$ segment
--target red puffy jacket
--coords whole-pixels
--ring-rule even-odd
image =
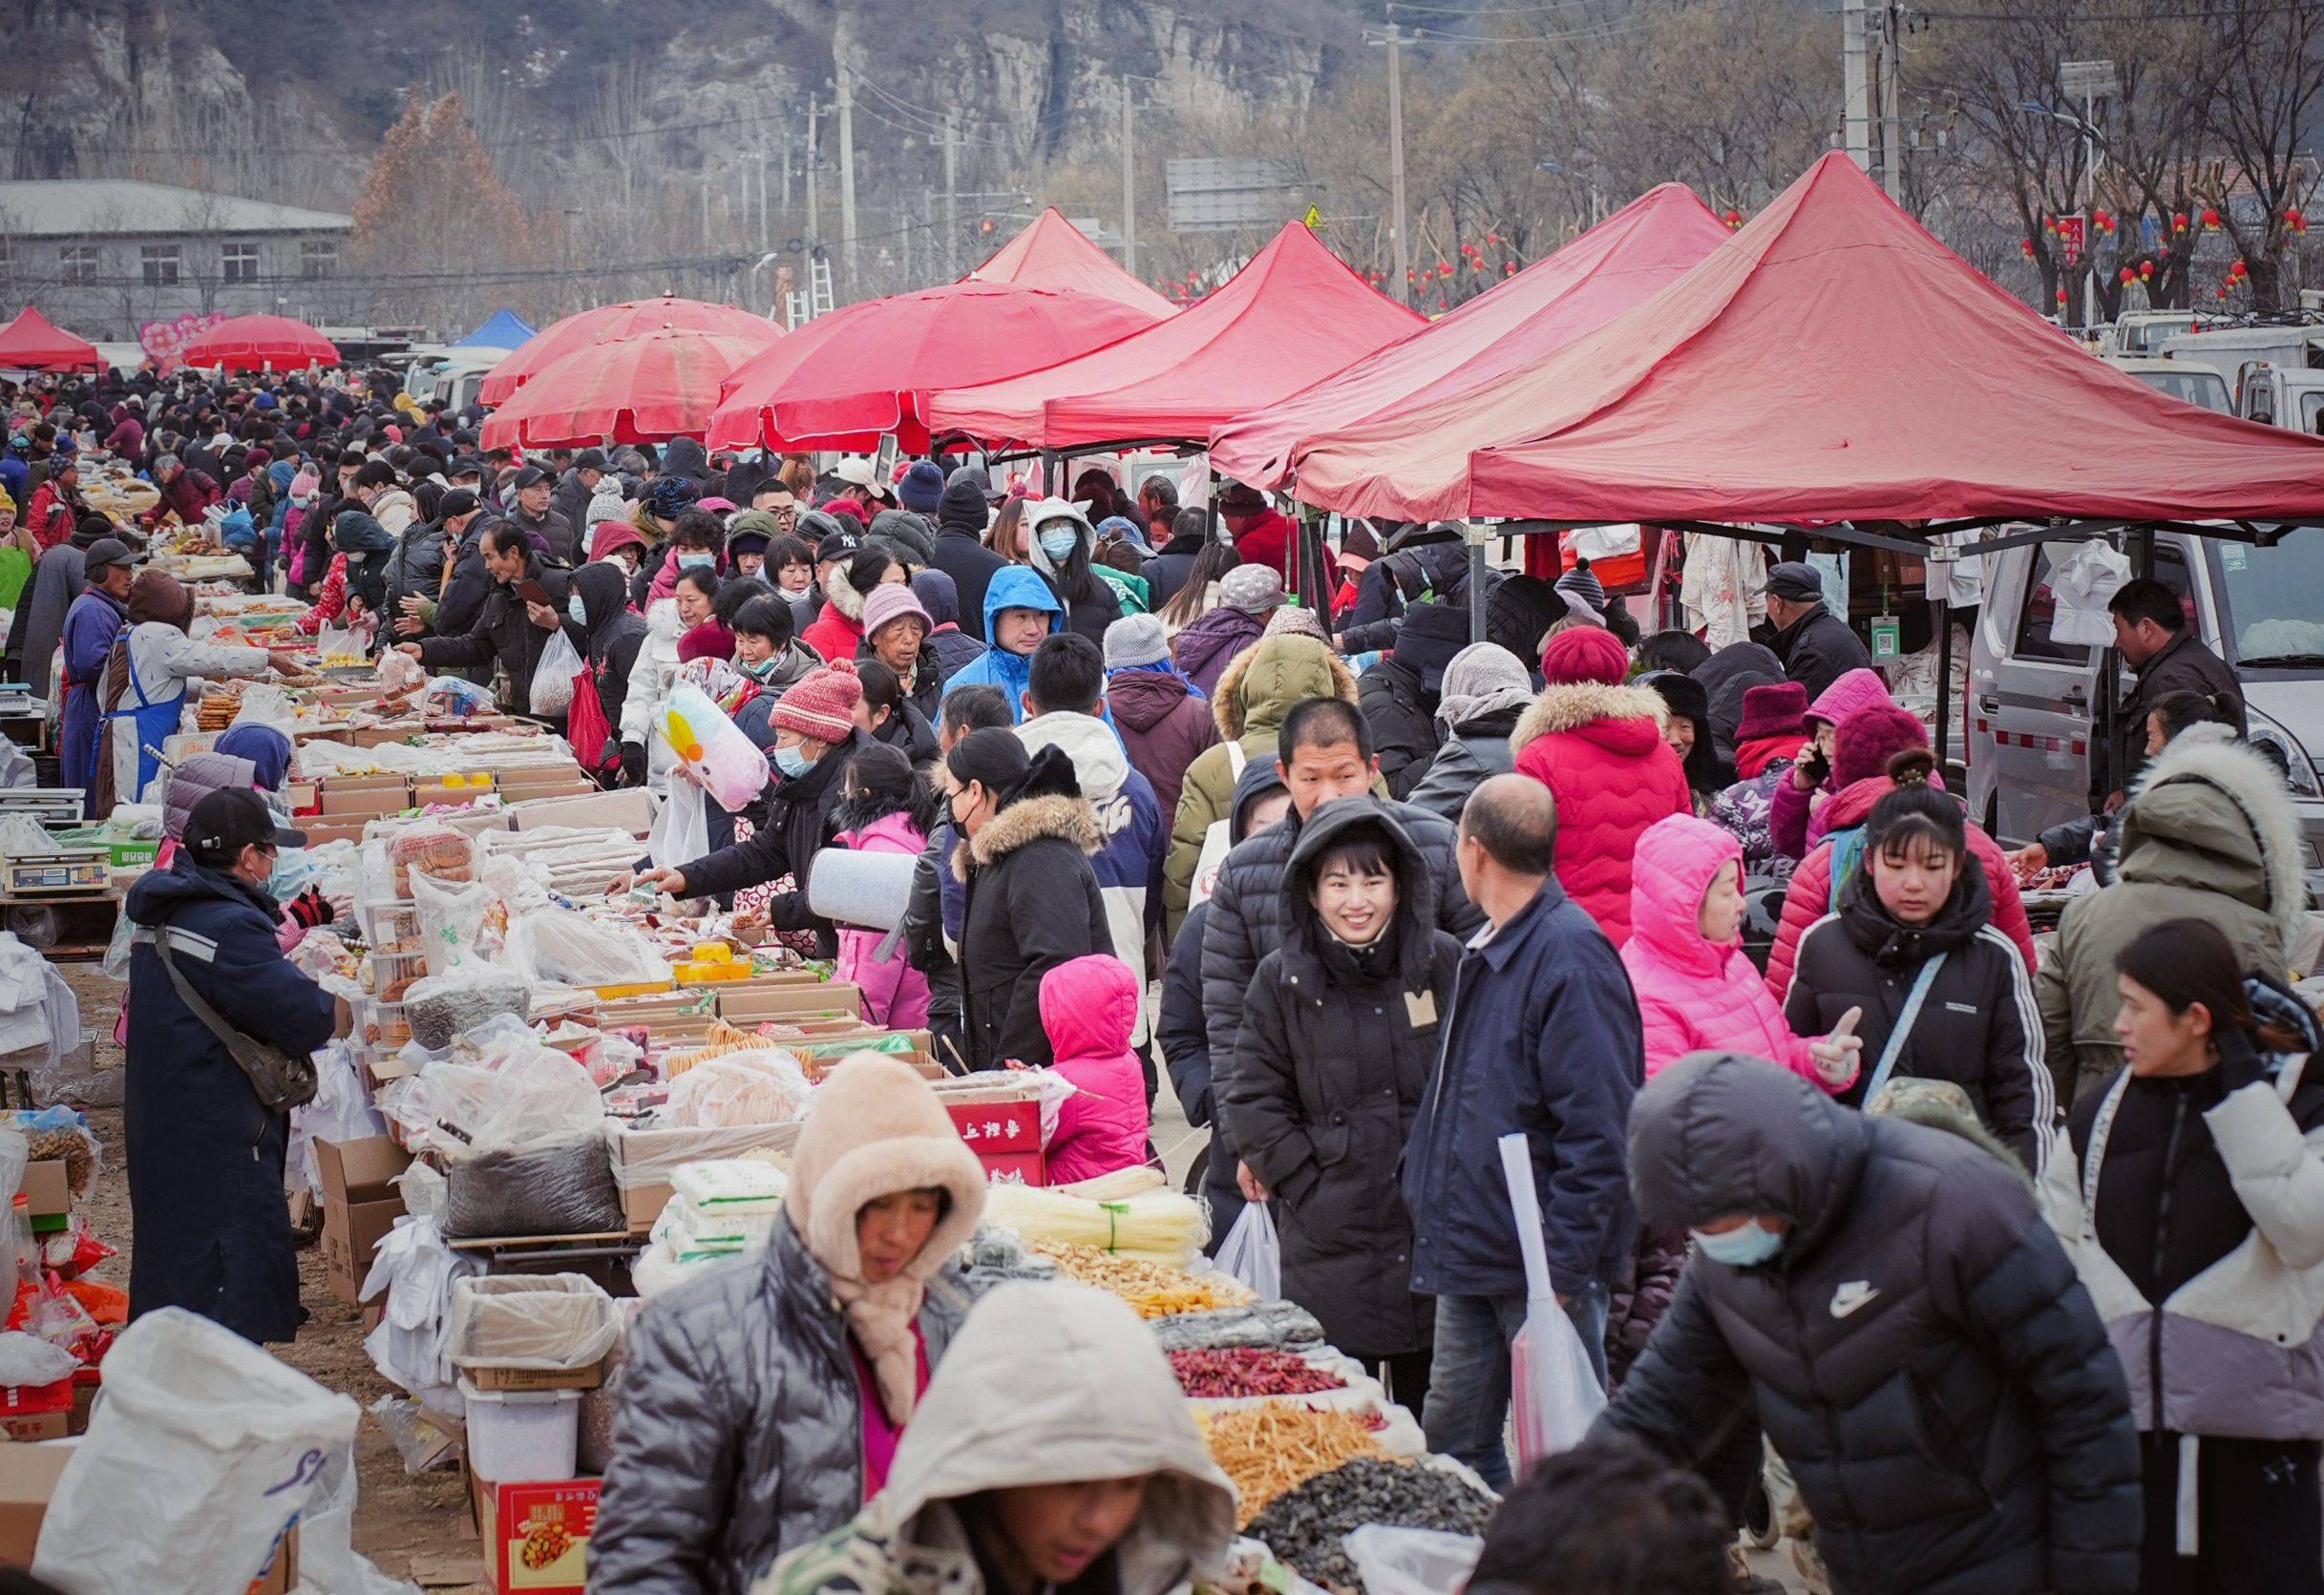
[[[1663,740],[1664,704],[1652,689],[1585,682],[1546,686],[1511,736],[1515,769],[1549,786],[1557,810],[1554,874],[1568,894],[1588,911],[1617,948],[1628,939],[1631,929],[1632,857],[1645,829],[1666,815],[1692,812],[1691,798],[1680,763]]]

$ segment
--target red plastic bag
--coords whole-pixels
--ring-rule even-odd
[[[568,711],[567,739],[583,769],[596,776],[610,767],[618,767],[619,752],[613,725],[606,716],[593,671],[585,668],[573,677],[573,696]]]

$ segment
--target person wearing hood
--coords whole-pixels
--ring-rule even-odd
[[[1808,824],[1810,850],[1791,874],[1767,965],[1768,985],[1781,998],[1790,984],[1797,948],[1807,930],[1822,918],[1840,910],[1845,887],[1861,861],[1865,824],[1873,806],[1895,787],[1888,767],[1898,754],[1928,750],[1927,727],[1912,713],[1883,703],[1849,715],[1830,735],[1832,798],[1819,808]],[[2012,941],[2029,972],[2037,967],[2037,952],[2019,889],[2002,848],[1978,826],[1965,824],[1966,844],[1984,876],[1993,925]],[[1929,785],[1944,789],[1932,766]]]
[[[1491,640],[1463,646],[1446,665],[1435,718],[1444,739],[1406,801],[1455,823],[1468,795],[1485,780],[1513,768],[1510,739],[1523,711],[1532,703],[1536,690],[1521,659]]]
[[[1102,845],[1089,860],[1099,884],[1109,931],[1109,949],[1130,970],[1144,975],[1149,934],[1160,926],[1161,871],[1170,833],[1151,782],[1131,766],[1120,738],[1104,719],[1106,677],[1101,654],[1085,639],[1068,634],[1045,640],[1032,659],[1025,700],[1026,717],[1016,729],[1029,755],[1052,745],[1062,748],[1072,761],[1081,794],[1095,814]],[[1134,1017],[1131,1044],[1143,1048],[1149,1034],[1142,1006]]]
[[[1240,564],[1227,571],[1218,582],[1218,605],[1185,624],[1172,639],[1171,649],[1174,662],[1199,689],[1216,701],[1221,694],[1223,680],[1233,662],[1264,636],[1270,617],[1286,599],[1279,575],[1262,564]]]
[[[1691,1229],[1696,1251],[1650,1344],[1592,1433],[1629,1434],[1679,1460],[1697,1460],[1720,1443],[1734,1406],[1748,1402],[1816,1519],[1816,1544],[1836,1586],[1857,1595],[1980,1595],[1986,1591],[2117,1592],[2138,1586],[2142,1508],[2137,1438],[2121,1360],[2020,1169],[1947,1129],[1855,1112],[1794,1075],[1744,1055],[1698,1052],[1664,1068],[1638,1093],[1629,1117],[1630,1184],[1644,1222]]]
[[[472,514],[475,504],[472,494],[447,493],[438,501],[436,518],[415,521],[396,537],[380,569],[380,615],[394,618],[405,614],[404,598],[415,598],[425,601],[435,601],[443,590],[449,545],[454,539],[448,524],[455,514]]]
[[[1167,538],[1153,555],[1143,562],[1140,572],[1147,584],[1151,608],[1157,612],[1170,602],[1184,585],[1204,547],[1215,540],[1209,512],[1197,505],[1172,511]],[[1152,477],[1141,492],[1141,501],[1160,484],[1171,493],[1171,503],[1175,506],[1175,489],[1163,477]]]
[[[1050,497],[1028,505],[1025,514],[1027,532],[1026,563],[1045,577],[1061,602],[1064,617],[1057,629],[1080,635],[1101,649],[1106,628],[1122,617],[1123,609],[1115,592],[1093,569],[1095,535],[1087,516],[1076,503]]]
[[[1874,804],[1862,829],[1860,848],[1833,911],[1802,936],[1784,1013],[1799,1034],[1828,1033],[1852,1010],[1859,1013],[1865,1073],[1844,1100],[1864,1102],[1891,1077],[1946,1080],[1961,1086],[1983,1123],[2039,1178],[2046,1162],[2057,1119],[2055,1082],[2042,1059],[2043,1039],[2028,969],[2012,939],[1993,924],[1993,900],[1983,866],[1968,845],[1959,804],[1927,783],[1934,760],[1924,747],[1897,753],[1888,767],[1892,788]]]
[[[2324,1356],[2324,1082],[2312,1067],[2324,1039],[2314,1008],[2273,975],[2244,975],[2234,947],[2213,924],[2187,918],[2147,926],[2118,955],[2118,1034],[2126,1064],[2104,1090],[2088,1093],[2070,1115],[2070,1154],[2056,1158],[2043,1192],[2052,1218],[2122,1359],[2143,1448],[2146,1526],[2142,1592],[2324,1591],[2324,1494],[2317,1485],[2324,1394],[2304,1373]]]
[[[86,583],[63,612],[61,635],[53,639],[40,635],[40,605],[35,601],[33,633],[29,640],[25,664],[46,681],[52,649],[61,649],[63,703],[56,738],[63,787],[93,789],[95,767],[104,745],[103,682],[114,644],[126,622],[126,600],[132,589],[133,570],[130,549],[116,538],[99,537],[78,553]],[[35,579],[53,559],[63,568],[74,562],[58,548],[44,555]],[[92,791],[83,811],[92,818],[100,817]]]
[[[1780,856],[1797,859],[1805,856],[1811,845],[1809,829],[1814,817],[1841,787],[1831,777],[1838,724],[1862,709],[1877,706],[1896,707],[1880,674],[1868,667],[1848,671],[1820,694],[1812,696],[1803,719],[1808,745],[1794,760],[1789,779],[1778,783],[1771,799],[1770,827],[1774,849]]]
[[[1133,968],[1109,953],[1075,957],[1047,971],[1039,981],[1040,1017],[1054,1057],[1047,1072],[1073,1089],[1045,1113],[1042,1139],[1046,1177],[1055,1185],[1075,1185],[1158,1162],[1151,1154],[1151,1081],[1132,1035],[1144,1032],[1145,982]]]
[[[911,569],[927,568],[932,554],[933,531],[927,520],[909,510],[890,509],[881,511],[874,518],[866,538],[888,548],[892,555]]]
[[[1049,1589],[1064,1595],[1164,1595],[1221,1579],[1236,1520],[1235,1489],[1213,1460],[1170,1364],[1140,1319],[1117,1296],[1063,1282],[1011,1282],[982,1297],[954,1339],[895,1456],[886,1489],[847,1526],[783,1557],[756,1587],[756,1595],[1006,1595]]]
[[[1090,860],[1104,843],[1095,813],[1083,796],[1072,760],[1062,746],[1048,745],[1032,755],[1016,733],[982,728],[960,740],[946,756],[949,816],[961,839],[951,859],[951,870],[965,891],[959,949],[967,1061],[976,1070],[1049,1063],[1054,1056],[1040,1016],[1040,982],[1048,971],[1074,958],[1110,950],[1111,935],[1104,899]]]
[[[1467,643],[1468,631],[1467,612],[1426,601],[1407,608],[1390,653],[1363,673],[1359,682],[1359,702],[1370,724],[1391,797],[1405,800],[1426,773],[1442,739],[1435,716],[1447,663]]]
[[[1194,759],[1218,742],[1218,732],[1207,700],[1171,661],[1162,622],[1151,615],[1128,616],[1109,628],[1105,641],[1106,697],[1113,725],[1131,765],[1151,783],[1159,812],[1173,825],[1184,779]]]
[[[1722,763],[1736,764],[1743,696],[1752,687],[1785,681],[1781,662],[1764,645],[1743,640],[1721,649],[1688,672],[1706,693],[1712,736]]]
[[[991,504],[985,476],[980,468],[965,465],[957,468],[948,475],[937,512],[937,532],[931,543],[929,566],[952,578],[961,625],[978,641],[989,643],[993,640],[986,628],[988,612],[984,599],[987,585],[1009,562],[983,541],[991,519]]]
[[[1018,721],[1025,719],[1024,698],[1029,682],[1031,657],[1042,641],[1062,625],[1064,609],[1044,577],[1027,565],[1007,565],[992,577],[983,594],[983,629],[987,650],[944,682],[946,694],[965,685],[987,684],[1001,688]]]
[[[1462,949],[1435,921],[1439,884],[1402,823],[1368,796],[1325,803],[1301,828],[1285,863],[1278,917],[1281,942],[1258,962],[1248,991],[1223,1112],[1240,1159],[1266,1192],[1280,1241],[1283,1295],[1317,1315],[1330,1342],[1369,1370],[1388,1366],[1392,1399],[1418,1409],[1427,1390],[1432,1313],[1409,1283],[1414,1233],[1395,1174],[1435,1060]]]
[[[196,640],[189,635],[196,606],[193,593],[174,577],[152,568],[136,577],[128,596],[124,624],[106,661],[99,689],[104,733],[102,756],[93,770],[90,813],[110,814],[116,803],[138,803],[160,767],[159,749],[178,731],[189,685],[205,679],[256,679],[271,666],[286,676],[300,671],[296,655]]]
[[[1248,765],[1269,763],[1278,757],[1278,731],[1293,706],[1306,700],[1330,697],[1355,705],[1358,682],[1345,663],[1327,647],[1301,636],[1268,638],[1238,655],[1211,694],[1210,709],[1219,733],[1219,744],[1201,752],[1187,767],[1173,820],[1171,848],[1165,861],[1164,908],[1167,933],[1174,939],[1194,897],[1195,876],[1215,825],[1226,818],[1242,771]]]
[[[1739,779],[1722,790],[1712,802],[1709,818],[1735,836],[1742,848],[1745,872],[1787,880],[1796,862],[1776,852],[1771,832],[1772,797],[1808,740],[1804,717],[1807,704],[1805,689],[1797,683],[1778,680],[1745,689],[1735,743],[1735,759]]]
[[[1811,564],[1785,560],[1769,569],[1765,595],[1767,618],[1775,632],[1768,646],[1783,662],[1786,677],[1806,687],[1812,701],[1848,671],[1871,666],[1870,653],[1845,618],[1846,598],[1843,595],[1841,615],[1827,608],[1822,574]]]
[[[1645,829],[1668,814],[1692,812],[1692,800],[1680,761],[1665,741],[1666,708],[1649,688],[1623,684],[1629,660],[1623,645],[1600,626],[1577,626],[1553,636],[1543,654],[1545,687],[1511,735],[1514,770],[1550,787],[1559,821],[1555,872],[1566,892],[1593,916],[1617,947],[1628,938],[1633,856]]]
[[[938,682],[944,683],[983,653],[986,645],[965,632],[960,624],[961,609],[958,589],[952,578],[942,571],[932,568],[915,572],[908,584],[931,621],[926,643],[935,653]]]
[[[721,896],[750,886],[792,878],[795,889],[772,897],[768,906],[769,923],[778,932],[813,934],[819,958],[836,955],[836,928],[810,907],[806,886],[812,858],[835,837],[834,815],[844,794],[843,771],[850,758],[866,744],[853,718],[861,689],[851,666],[824,666],[782,693],[768,715],[775,738],[768,759],[781,777],[750,838],[673,869],[649,870],[639,874],[674,898]],[[627,878],[616,881],[616,892],[628,889]]]
[[[334,554],[345,561],[343,576],[343,596],[360,603],[368,614],[377,616],[385,602],[387,571],[397,545],[398,534],[385,527],[377,518],[360,508],[344,509],[333,520],[330,541]]]
[[[2175,736],[2146,764],[2138,787],[2116,816],[2119,846],[2113,884],[2069,901],[2035,982],[2048,1059],[2060,1102],[2072,1109],[2106,1090],[2122,1066],[2123,1053],[2114,1028],[2121,1004],[2115,964],[2125,948],[2144,931],[2170,919],[2202,918],[2229,936],[2241,970],[2276,976],[2291,970],[2307,909],[2306,843],[2281,774],[2228,726],[2197,726]]]
[[[585,660],[595,686],[605,734],[600,747],[576,746],[573,753],[589,775],[600,778],[623,766],[619,726],[610,723],[626,703],[637,660],[647,637],[646,623],[629,608],[627,585],[618,565],[594,560],[572,573],[567,607],[566,634]]]
[[[854,752],[843,774],[842,798],[832,813],[835,842],[855,852],[916,857],[925,850],[930,820],[926,789],[908,759],[893,747],[864,746]],[[837,931],[836,979],[856,985],[862,993],[864,1017],[875,1026],[905,1030],[927,1027],[931,982],[898,949],[883,956],[879,951],[888,934],[878,930],[842,924]]]
[[[767,556],[776,538],[788,535],[775,516],[763,511],[746,511],[732,516],[727,523],[724,557],[726,568],[740,577],[758,577],[773,588],[773,573],[766,569]]]
[[[885,549],[864,545],[842,563],[835,562],[824,566],[824,606],[816,620],[800,634],[800,640],[815,649],[827,661],[854,661],[865,637],[865,602],[875,588],[886,582],[902,586],[908,578],[904,564]]]
[[[278,848],[303,844],[304,837],[279,829],[273,812],[255,790],[215,790],[197,801],[187,815],[181,853],[169,870],[150,870],[131,887],[122,908],[133,926],[127,1018],[124,1112],[134,1244],[130,1284],[130,1317],[167,1308],[185,1308],[258,1343],[291,1341],[302,1318],[297,1263],[283,1197],[289,1118],[262,1100],[210,1017],[230,1029],[296,1056],[318,1050],[338,1031],[338,1001],[285,959],[277,938],[282,911],[267,890]]]
[[[1661,669],[1645,672],[1635,680],[1661,699],[1665,708],[1664,740],[1679,759],[1698,813],[1706,813],[1713,797],[1728,784],[1734,770],[1717,754],[1706,694],[1699,682],[1676,670]]]
[[[910,584],[890,583],[874,589],[865,598],[862,636],[856,655],[859,660],[877,659],[895,674],[907,698],[931,724],[938,714],[945,681],[939,657],[927,640],[935,625],[928,611]]]
[[[783,1206],[764,1252],[708,1270],[648,1303],[631,1326],[612,1452],[588,1555],[591,1586],[639,1595],[743,1595],[776,1559],[843,1526],[893,1480],[901,1438],[921,1426],[932,1370],[940,1369],[966,1313],[954,1254],[977,1228],[987,1192],[983,1172],[929,1085],[898,1058],[859,1052],[835,1067],[815,1091],[798,1138]],[[939,1411],[929,1438],[958,1433]]]
[[[494,588],[468,632],[398,644],[398,649],[415,658],[432,671],[485,668],[497,661],[508,679],[507,702],[515,712],[529,713],[532,677],[550,637],[562,625],[570,572],[547,565],[521,530],[497,520],[485,529],[481,557]],[[538,589],[549,601],[522,597],[519,588]]]
[[[1487,640],[1500,645],[1527,670],[1536,689],[1539,685],[1538,662],[1552,628],[1566,618],[1570,612],[1564,598],[1544,577],[1513,574],[1493,584],[1487,600]]]

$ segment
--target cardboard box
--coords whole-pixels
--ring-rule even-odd
[[[324,1216],[321,1248],[332,1291],[343,1301],[355,1305],[378,1245],[406,1208],[391,1183],[409,1165],[412,1158],[387,1138],[376,1137],[342,1143],[318,1140],[314,1144],[324,1187]]]
[[[40,1527],[59,1477],[75,1449],[68,1444],[0,1445],[0,1564],[29,1566],[33,1557]]]
[[[587,829],[611,828],[643,837],[653,825],[655,804],[650,792],[641,787],[572,796],[545,798],[516,803],[510,809],[514,829],[520,831],[559,826]]]
[[[22,1186],[28,1215],[35,1219],[68,1214],[71,1207],[71,1196],[66,1165],[62,1159],[45,1159],[30,1163],[27,1166]]]
[[[323,787],[317,799],[321,815],[327,818],[361,817],[384,817],[399,813],[412,805],[409,789],[399,778],[393,787],[369,786],[350,789],[342,787],[335,782]]]
[[[74,1383],[70,1375],[46,1386],[0,1386],[0,1438],[10,1441],[33,1441],[66,1438],[74,1403]]]
[[[666,1182],[642,1186],[623,1189],[622,1198],[628,1229],[632,1235],[647,1234],[674,1195],[674,1187]]]
[[[459,1372],[476,1390],[491,1392],[531,1392],[565,1389],[594,1389],[603,1384],[604,1365],[602,1359],[582,1368],[566,1370],[538,1370],[463,1366]]]
[[[310,847],[342,840],[360,843],[370,815],[343,815],[332,817],[308,817],[300,819],[295,828],[306,836]]]
[[[985,1168],[988,1178],[1013,1177],[1031,1186],[1046,1185],[1043,1162],[1039,1102],[1030,1097],[996,1097],[992,1101],[945,1101],[945,1108],[962,1138]]]
[[[545,1482],[485,1482],[471,1474],[471,1493],[483,1543],[487,1581],[496,1595],[585,1595],[587,1545],[594,1529],[602,1484],[596,1478]]]

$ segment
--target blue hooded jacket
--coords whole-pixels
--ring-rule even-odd
[[[983,616],[986,638],[995,637],[998,613],[1008,608],[1037,609],[1050,613],[1052,634],[1065,611],[1041,575],[1028,566],[1012,564],[993,575],[984,594]],[[965,684],[991,684],[1000,688],[1008,702],[1014,722],[1025,720],[1024,697],[1029,683],[1030,656],[1011,654],[993,642],[982,656],[967,663],[944,684],[946,695]]]

